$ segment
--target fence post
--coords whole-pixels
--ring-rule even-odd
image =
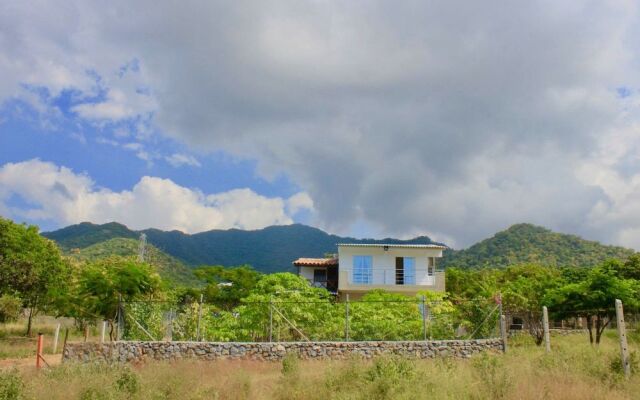
[[[37,342],[36,363],[36,368],[40,369],[41,367],[42,354],[43,346],[43,335],[42,333],[38,333]]]
[[[269,305],[269,342],[273,342],[273,298],[274,297],[270,296]]]
[[[117,317],[116,334],[116,341],[120,340],[123,333],[124,327],[123,325],[124,319],[122,314],[123,312],[122,296],[123,295],[119,294],[118,301]]]
[[[506,323],[506,319],[505,315],[500,314],[500,324],[501,336],[503,344],[503,352],[506,353],[507,351],[507,336]]]
[[[101,329],[101,337],[100,342],[101,344],[104,343],[105,339],[106,326],[107,322],[103,320],[102,322]]]
[[[628,379],[630,375],[630,362],[629,358],[627,341],[625,323],[624,319],[623,306],[621,300],[617,299],[616,298],[615,303],[617,322],[617,328],[620,342],[621,360],[625,376]]]
[[[84,342],[86,342],[88,341],[89,333],[89,326],[87,323],[84,328]]]
[[[346,296],[345,309],[345,341],[349,341],[349,295],[347,292]]]
[[[543,328],[544,332],[545,348],[547,353],[551,352],[550,341],[549,323],[548,316],[548,310],[546,306],[543,306]]]
[[[425,341],[427,341],[427,322],[426,324],[427,317],[426,319],[427,314],[427,310],[426,306],[425,295],[421,295],[422,313],[422,319],[423,339]]]
[[[58,323],[55,330],[54,335],[54,339],[52,351],[53,354],[56,354],[58,343],[59,337],[59,333],[61,325],[62,324]]]
[[[203,298],[203,294],[201,294],[200,297],[198,311],[197,328],[196,337],[196,341],[200,341],[201,323],[202,316]]]

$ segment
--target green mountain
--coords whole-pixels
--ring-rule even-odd
[[[546,265],[565,266],[591,267],[611,258],[625,259],[634,254],[633,250],[615,246],[604,245],[598,242],[585,240],[575,235],[557,233],[542,227],[529,224],[517,224],[491,237],[473,245],[467,249],[457,251],[453,250],[446,250],[441,265],[446,267],[453,266],[463,268],[496,267],[505,267],[509,265],[527,263],[537,263]]]
[[[140,231],[129,230],[126,226],[116,223],[97,225],[89,223],[82,223],[44,234],[44,236],[56,241],[65,252],[77,248],[84,248],[116,237],[137,238],[143,231],[147,236],[147,242],[190,266],[211,265],[223,265],[228,266],[248,264],[260,271],[267,273],[282,271],[295,271],[291,262],[300,257],[321,257],[327,253],[337,253],[337,243],[345,242],[354,243],[389,243],[428,244],[433,243],[430,238],[423,236],[408,240],[401,240],[389,238],[379,240],[369,239],[359,239],[331,235],[319,229],[299,224],[280,226],[271,226],[263,229],[247,231],[235,229],[225,230],[214,230],[191,235],[176,231],[167,232],[155,229]]]
[[[156,267],[158,273],[165,279],[171,282],[188,286],[194,286],[200,283],[198,279],[194,276],[192,270],[183,263],[159,250],[155,246],[147,244],[145,248],[145,261]],[[97,243],[91,245],[87,247],[70,251],[68,255],[78,260],[93,260],[108,257],[114,255],[127,257],[132,256],[137,256],[139,248],[139,243],[136,239],[122,238],[113,238]]]

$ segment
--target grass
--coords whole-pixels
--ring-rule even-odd
[[[44,339],[43,354],[51,354],[54,333],[57,323],[61,323],[61,327],[58,346],[58,352],[61,352],[65,329],[69,328],[69,340],[82,340],[83,333],[76,330],[71,319],[57,319],[47,316],[39,316],[34,319],[32,327],[33,337],[25,337],[27,323],[25,318],[15,322],[0,324],[0,360],[34,357],[37,343],[37,333],[44,333]],[[97,339],[99,333],[96,327],[90,328],[90,338]]]
[[[32,367],[0,371],[0,399],[161,399],[306,399],[365,400],[400,399],[634,399],[640,392],[640,373],[636,356],[633,365],[635,373],[628,381],[624,379],[619,363],[618,347],[615,332],[606,334],[599,348],[592,348],[584,334],[553,338],[552,353],[546,354],[543,348],[535,346],[529,337],[523,336],[512,339],[507,355],[482,355],[469,360],[440,359],[420,360],[392,357],[382,357],[375,360],[354,359],[343,361],[303,361],[289,355],[282,363],[236,361],[201,362],[188,360],[169,362],[151,362],[139,365],[93,365],[65,364],[38,372]],[[637,353],[639,344],[633,339],[630,344],[631,350]]]

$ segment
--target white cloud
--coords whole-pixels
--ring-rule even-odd
[[[96,186],[89,176],[75,173],[68,168],[35,159],[18,163],[8,163],[0,168],[0,208],[11,217],[27,218],[36,221],[40,220],[53,221],[62,225],[88,221],[99,223],[114,221],[122,222],[134,229],[155,228],[193,233],[213,229],[239,228],[244,229],[256,229],[275,224],[292,224],[291,216],[286,209],[287,199],[263,197],[249,189],[238,189],[216,194],[204,194],[198,190],[183,187],[168,179],[145,176],[129,190],[118,192]],[[29,206],[9,207],[8,201],[14,195],[21,197]]]
[[[19,2],[0,10],[0,38],[6,37],[0,57],[0,99],[24,95],[21,84],[46,86],[53,95],[68,87],[81,92],[86,101],[75,109],[79,116],[97,123],[139,118],[200,152],[222,150],[245,159],[256,159],[259,173],[269,178],[283,173],[312,197],[319,224],[334,231],[347,231],[355,225],[374,226],[384,235],[430,232],[464,246],[515,222],[528,221],[610,242],[639,246],[633,238],[640,226],[637,216],[639,163],[634,157],[640,138],[638,129],[640,20],[637,1],[506,3],[498,0],[472,3],[451,1],[401,3],[328,1],[304,3],[283,1],[226,3],[111,2],[107,10],[100,3],[66,1],[65,6]],[[134,134],[136,140],[154,130],[142,122]],[[615,89],[622,86],[631,88],[629,97],[620,99]],[[121,66],[134,58],[138,67],[121,72]],[[104,101],[91,101],[105,89]],[[101,82],[85,71],[95,71]]]
[[[165,157],[165,160],[171,164],[172,166],[177,167],[186,166],[201,167],[200,162],[193,156],[180,153],[175,153]]]

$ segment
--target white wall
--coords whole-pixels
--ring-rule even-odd
[[[373,280],[372,285],[380,285],[382,284],[395,285],[395,261],[396,257],[415,257],[415,263],[416,285],[433,285],[435,277],[427,275],[427,265],[429,257],[442,257],[442,249],[399,248],[390,247],[386,252],[383,247],[361,247],[339,246],[339,269],[341,272],[341,280],[344,272],[348,272],[349,283],[351,283],[353,266],[353,256],[361,255],[373,257],[372,271],[373,275]]]

